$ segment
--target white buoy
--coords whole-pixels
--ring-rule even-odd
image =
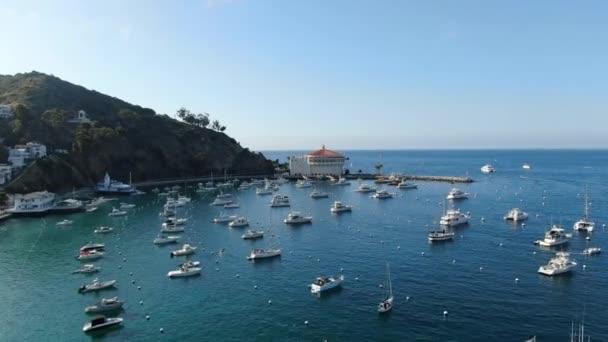
[[[126,262],[128,260],[125,258],[123,258],[123,261]]]
[[[133,272],[130,272],[129,275],[132,276],[133,274]]]
[[[131,280],[131,283],[134,284],[135,284],[135,280]]]
[[[515,278],[515,282],[518,283],[519,282],[519,278]]]
[[[527,225],[524,223],[522,223],[521,226],[524,227]]]
[[[421,252],[421,256],[424,256],[426,254],[423,252]]]
[[[159,329],[160,333],[164,333],[164,329],[162,328]]]
[[[533,251],[533,255],[536,255],[538,253],[535,251]]]
[[[587,266],[585,265],[581,266],[584,268],[582,269],[586,269]]]
[[[355,277],[355,280],[358,281],[360,279],[357,277]]]
[[[340,268],[340,271],[343,272],[344,270],[344,268]]]
[[[397,249],[401,249],[401,246],[397,246]]]
[[[443,310],[443,315],[444,317],[448,315],[448,311],[446,309],[444,312]]]
[[[503,247],[503,243],[500,243],[499,246],[502,247]]]
[[[120,269],[122,269],[122,266],[120,265],[117,267]]]
[[[119,251],[118,254],[121,255],[122,255],[122,252]]]
[[[145,303],[142,301],[140,301],[139,304],[142,305]]]
[[[149,320],[150,318],[150,316],[148,315],[146,315],[146,320]]]
[[[384,244],[384,241],[381,240],[380,243],[383,244]]]
[[[379,288],[383,288],[383,285],[381,284],[379,284]]]
[[[482,271],[483,269],[483,267],[480,267],[479,270]]]
[[[309,323],[307,320],[303,323],[306,325],[310,324]]]
[[[455,264],[456,262],[455,258],[454,260],[453,258],[452,263]]]
[[[485,222],[485,218],[483,216],[481,219],[482,222]]]
[[[240,278],[240,275],[238,274],[235,276],[238,278]]]
[[[406,298],[406,301],[409,301],[410,297],[408,295]]]
[[[259,287],[256,285],[254,285],[254,289],[257,289]]]
[[[137,289],[140,290],[141,290],[141,286],[138,286]]]
[[[217,268],[214,270],[218,271],[221,269]]]
[[[270,300],[269,299],[268,304],[272,304],[272,300]]]

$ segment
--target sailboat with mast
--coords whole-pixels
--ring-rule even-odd
[[[585,194],[585,198],[584,217],[580,220],[575,223],[573,227],[573,229],[577,231],[588,232],[592,232],[594,229],[595,224],[593,221],[589,220],[589,210],[588,191],[586,190]]]
[[[390,269],[388,264],[388,262],[386,266],[387,276],[387,280],[385,285],[384,288],[387,289],[385,295],[384,293],[383,299],[378,305],[378,312],[381,313],[385,313],[391,310],[393,306],[393,301],[394,299],[392,291],[392,285],[390,273]]]

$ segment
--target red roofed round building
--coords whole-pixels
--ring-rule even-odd
[[[323,145],[321,149],[309,153],[303,156],[291,156],[289,162],[291,176],[338,176],[343,175],[344,165],[346,158],[344,155],[338,152],[327,149]]]

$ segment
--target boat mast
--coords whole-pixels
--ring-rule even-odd
[[[588,218],[588,210],[589,212],[588,203],[588,187],[586,187],[585,198],[585,210],[584,217],[586,221]]]
[[[393,297],[392,290],[392,285],[390,273],[390,268],[387,262],[388,281],[389,289],[389,298],[391,298]]]

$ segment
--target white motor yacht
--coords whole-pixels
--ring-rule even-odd
[[[80,261],[89,261],[96,260],[102,257],[103,257],[104,253],[100,251],[96,250],[86,250],[84,251],[80,251],[79,256],[78,254],[77,259]]]
[[[434,242],[451,240],[454,238],[455,234],[454,232],[450,232],[446,230],[442,230],[438,231],[433,231],[429,232],[428,237],[429,242]]]
[[[196,247],[192,247],[192,246],[188,244],[184,244],[182,248],[177,250],[172,251],[170,255],[172,256],[170,257],[179,256],[183,256],[190,255],[195,253]]]
[[[352,206],[348,205],[344,205],[341,201],[335,201],[332,205],[330,209],[331,212],[334,213],[348,212],[352,211]]]
[[[556,225],[553,225],[550,230],[546,232],[543,240],[538,240],[534,243],[545,247],[551,247],[561,245],[569,242],[571,235],[566,233],[564,229]]]
[[[397,187],[400,189],[415,189],[417,188],[417,184],[407,182],[406,179],[402,179],[398,184]]]
[[[210,206],[224,206],[224,205],[232,203],[232,200],[230,199],[216,198],[211,204],[210,202]]]
[[[97,313],[115,310],[121,309],[124,303],[125,302],[116,297],[110,298],[104,298],[99,302],[85,308],[85,313]]]
[[[240,237],[243,239],[249,239],[253,240],[256,239],[263,238],[264,232],[262,231],[248,230],[248,231]]]
[[[496,170],[492,165],[488,164],[485,165],[481,167],[481,172],[486,173],[492,173],[496,172]]]
[[[290,205],[289,199],[288,196],[284,196],[279,194],[275,195],[274,195],[270,203],[270,206],[273,207],[289,207]]]
[[[116,282],[116,280],[103,281],[101,283],[97,278],[93,280],[93,283],[85,285],[79,288],[79,292],[82,293],[97,291],[111,287],[113,287]]]
[[[528,219],[528,213],[523,211],[518,208],[512,208],[503,219],[508,220],[516,222],[524,221],[524,220]]]
[[[445,199],[452,200],[460,199],[464,199],[468,198],[469,193],[463,191],[456,188],[453,188],[448,194]]]
[[[345,179],[346,178],[341,177],[332,185],[339,186],[345,186],[350,185],[350,182]]]
[[[117,317],[112,318],[108,318],[104,316],[100,316],[95,318],[88,322],[83,326],[83,332],[88,332],[102,329],[122,324],[123,322],[123,318]]]
[[[308,180],[304,179],[305,180],[298,180],[295,185],[300,188],[308,188],[312,187],[312,183]]]
[[[247,258],[249,260],[255,260],[260,259],[271,258],[281,256],[281,249],[265,248],[267,249],[254,249]]]
[[[244,217],[237,217],[237,218],[230,222],[229,225],[229,226],[233,228],[249,226],[249,224],[248,220]]]
[[[452,227],[465,224],[469,221],[470,217],[459,210],[453,208],[448,210],[441,218],[440,221],[440,225],[445,226]]]
[[[177,270],[175,270],[168,272],[167,276],[170,278],[186,277],[198,275],[200,274],[202,269],[201,267],[197,267],[191,266],[187,264],[183,264],[179,266]]]
[[[163,224],[163,226],[168,226],[173,225],[182,226],[187,224],[188,220],[187,218],[178,218],[174,216],[169,216],[171,217],[167,217],[166,221]]]
[[[128,213],[126,211],[120,210],[116,208],[113,208],[111,212],[107,215],[113,217],[123,216],[126,216]]]
[[[296,224],[311,223],[312,221],[312,216],[304,216],[299,212],[291,212],[291,214],[290,212],[285,220],[284,218],[284,223],[289,224]]]
[[[528,170],[532,168],[531,165],[526,163],[527,164],[523,164],[522,167],[523,169]]]
[[[81,253],[82,251],[95,250],[100,251],[105,249],[105,244],[101,243],[97,243],[89,242],[89,243],[81,247],[80,249]]]
[[[61,226],[72,225],[73,223],[73,221],[69,220],[66,219],[56,223],[57,226]]]
[[[223,213],[219,216],[214,218],[213,221],[215,223],[228,223],[233,221],[239,216],[233,215],[224,215]]]
[[[225,209],[235,209],[240,208],[240,207],[239,203],[232,202],[232,203],[227,204],[222,207]]]
[[[163,224],[162,228],[160,230],[161,233],[180,233],[185,231],[184,226],[170,225]]]
[[[112,227],[102,226],[103,227],[99,227],[94,230],[94,233],[101,234],[111,233],[114,229]]]
[[[268,186],[261,188],[257,188],[256,191],[256,195],[261,195],[259,196],[265,195],[269,195],[273,193],[273,189],[269,186]]]
[[[550,276],[566,273],[572,270],[577,264],[577,263],[569,258],[570,253],[562,252],[557,252],[554,258],[551,259],[547,265],[541,266],[538,270],[539,273]]]
[[[119,208],[124,210],[125,209],[130,209],[135,208],[135,205],[133,204],[125,203],[121,203],[120,207]]]
[[[376,192],[376,188],[369,186],[371,185],[365,184],[360,184],[355,191],[355,192],[366,193],[372,192]]]
[[[595,223],[589,219],[589,205],[588,196],[586,192],[585,197],[585,201],[584,214],[583,218],[579,220],[573,225],[573,229],[578,231],[585,232],[590,232],[594,231]]]
[[[590,247],[583,250],[582,254],[587,255],[593,255],[600,254],[602,250],[600,247]]]
[[[159,245],[161,245],[173,243],[179,242],[178,241],[180,237],[178,236],[166,236],[158,235],[153,241],[154,244]]]
[[[393,194],[392,194],[387,191],[382,189],[383,190],[377,190],[372,196],[373,198],[380,199],[386,199],[393,198]]]
[[[100,267],[98,267],[92,264],[83,264],[81,268],[76,270],[71,273],[73,273],[90,274],[95,273],[100,271]]]
[[[314,282],[310,285],[310,289],[311,293],[319,293],[330,290],[337,287],[341,285],[344,280],[344,276],[341,275],[337,277],[320,277],[316,278]]]
[[[313,190],[310,195],[310,197],[315,199],[320,198],[328,198],[329,196],[329,194],[328,193],[316,190]]]

